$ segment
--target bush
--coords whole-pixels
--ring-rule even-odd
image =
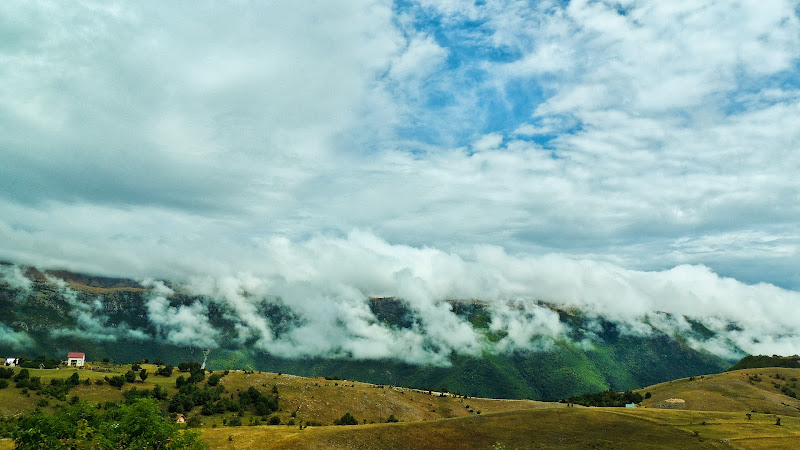
[[[135,382],[136,378],[136,373],[132,370],[130,370],[125,373],[125,378],[128,383],[132,383]]]
[[[159,367],[156,372],[156,375],[166,377],[171,377],[174,369],[174,367],[170,365],[165,365],[167,366]]]
[[[187,427],[192,428],[197,428],[202,427],[203,423],[202,419],[198,416],[197,415],[193,415],[188,419],[186,423]]]
[[[122,376],[117,375],[110,378],[109,377],[108,384],[110,385],[121,389],[126,383],[127,382],[127,378]]]
[[[20,418],[15,435],[17,448],[149,448],[200,449],[204,447],[196,431],[181,432],[180,426],[163,414],[155,401],[151,399],[142,399],[130,405],[121,405],[100,409],[82,402],[66,405],[50,415],[40,410]]]
[[[12,378],[16,382],[23,380],[27,380],[30,376],[28,369],[24,368],[22,369],[21,369],[19,373]]]
[[[242,425],[242,421],[240,417],[235,416],[228,420],[227,424],[228,426],[237,427]]]
[[[213,374],[208,378],[207,383],[210,386],[217,386],[223,375],[219,374]]]
[[[8,387],[9,383],[6,379],[0,379],[0,389],[4,389]]]
[[[279,425],[281,422],[280,418],[277,416],[271,416],[268,422],[269,425]]]
[[[11,378],[14,374],[14,370],[15,369],[11,368],[0,367],[0,379],[7,379]]]
[[[387,423],[396,423],[400,421],[392,414],[392,416],[391,414],[387,420]]]
[[[350,412],[348,412],[341,418],[334,421],[334,425],[358,425],[358,421],[352,416]]]
[[[202,368],[201,370],[201,364],[198,362],[183,362],[179,363],[178,368],[180,372],[193,372],[203,370]]]

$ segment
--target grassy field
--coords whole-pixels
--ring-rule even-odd
[[[328,426],[348,411],[361,422],[372,423],[385,422],[390,415],[404,422],[429,420],[564,405],[524,400],[506,400],[471,398],[466,399],[446,394],[343,380],[330,380],[264,372],[232,371],[219,382],[225,389],[225,395],[234,395],[252,386],[263,392],[270,392],[273,386],[278,388],[280,410],[274,414],[285,424],[294,419],[297,423],[317,422]],[[76,396],[91,403],[123,400],[123,392],[129,389],[151,389],[158,384],[172,396],[177,392],[175,385],[176,378],[182,374],[176,369],[171,377],[154,376],[157,366],[150,364],[141,364],[151,374],[145,381],[126,384],[121,390],[106,384],[96,385],[94,381],[128,372],[131,365],[94,364],[90,366],[99,370],[81,369],[28,369],[31,376],[39,376],[43,385],[48,385],[53,378],[65,379],[77,370],[81,381],[88,379],[92,382],[88,386],[81,383],[70,391],[68,398]],[[25,394],[12,383],[7,389],[0,389],[0,415],[9,416],[33,409],[45,397],[33,390]],[[205,426],[223,426],[223,419],[231,419],[234,413],[209,417],[201,416]],[[45,408],[51,410],[61,402],[53,398],[47,398],[49,405]],[[248,411],[242,418],[245,424],[255,415]],[[200,415],[200,408],[196,407],[187,416]]]
[[[641,404],[648,408],[657,407],[669,398],[679,398],[685,400],[685,409],[703,411],[735,411],[768,413],[800,417],[800,400],[785,395],[781,389],[785,387],[800,393],[797,388],[800,377],[800,369],[776,368],[764,368],[760,369],[748,369],[677,380],[652,386],[639,390],[640,393],[651,392],[652,397]]]
[[[233,396],[252,386],[266,393],[277,387],[280,397],[280,410],[274,414],[282,421],[278,426],[247,425],[254,416],[250,410],[241,417],[244,426],[230,428],[222,423],[234,417],[234,413],[202,417],[198,406],[186,416],[199,415],[203,421],[203,438],[214,448],[471,448],[492,448],[496,443],[507,448],[796,448],[800,447],[800,401],[783,394],[797,386],[800,369],[768,368],[744,370],[678,380],[641,389],[652,394],[639,408],[568,408],[561,404],[530,401],[465,398],[445,394],[343,380],[330,380],[264,372],[232,371],[220,381],[227,395]],[[155,377],[156,365],[142,364],[151,374],[146,381],[127,384],[122,390],[106,385],[96,385],[93,381],[127,372],[131,365],[95,364],[96,371],[85,369],[77,370],[81,380],[88,379],[93,383],[76,387],[68,394],[93,403],[122,400],[124,391],[132,388],[151,389],[158,384],[172,395],[176,392],[175,380],[181,373],[176,370],[171,377]],[[0,391],[0,414],[7,416],[33,409],[44,397],[32,391],[24,395],[12,385]],[[52,378],[66,379],[77,369],[30,370],[31,376],[40,376],[46,386]],[[359,422],[359,426],[332,426],[333,421],[349,411]],[[685,409],[676,410],[660,408],[668,397],[685,399]],[[47,410],[63,402],[49,397]],[[0,450],[14,447],[11,441],[0,441]],[[382,423],[391,415],[401,423]],[[314,421],[324,426],[299,427]],[[780,416],[781,426],[775,424]]]
[[[204,429],[203,438],[214,448],[232,448],[311,449],[315,448],[352,449],[390,448],[403,449],[423,448],[490,449],[498,443],[508,449],[521,448],[741,448],[749,449],[774,448],[796,448],[800,439],[800,418],[782,418],[782,426],[776,426],[773,415],[754,414],[750,420],[742,413],[735,413],[609,408],[581,408],[580,407],[507,412],[478,416],[411,423],[309,428],[303,430],[271,427],[252,427],[233,429]]]

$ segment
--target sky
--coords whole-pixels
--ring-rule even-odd
[[[238,297],[247,287],[321,295],[314,305],[340,302],[341,292],[438,300],[455,297],[526,298],[594,305],[604,311],[673,311],[747,319],[746,308],[759,311],[759,321],[782,320],[780,307],[800,308],[800,1],[602,1],[422,0],[143,2],[0,1],[0,259],[16,263],[143,279],[174,279]],[[800,351],[800,336],[779,348]]]

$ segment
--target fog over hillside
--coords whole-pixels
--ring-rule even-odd
[[[542,349],[570,334],[555,309],[570,306],[617,322],[625,334],[686,333],[695,319],[715,334],[713,338],[688,343],[720,355],[800,353],[800,86],[800,3],[791,0],[714,2],[692,1],[406,1],[174,3],[85,1],[78,4],[12,1],[0,5],[0,259],[20,266],[0,266],[3,281],[21,290],[32,289],[20,265],[134,279],[149,289],[146,312],[160,339],[182,345],[213,346],[216,332],[206,316],[211,302],[225,304],[243,339],[256,338],[258,347],[283,356],[347,354],[357,358],[391,357],[445,365],[450,354],[478,355],[489,345],[445,300],[480,300],[493,310],[490,328],[507,333],[491,350]],[[419,317],[412,328],[392,328],[378,322],[369,307],[369,297],[399,297]],[[80,331],[102,337],[138,330],[108,330],[98,307],[72,302]],[[297,326],[278,334],[258,310],[262,302],[284,305],[298,317]],[[0,343],[29,344],[25,332],[0,324]],[[205,296],[205,303],[176,306],[168,300],[175,291]],[[71,289],[54,278],[51,282],[68,301]]]

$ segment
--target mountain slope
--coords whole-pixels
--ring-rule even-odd
[[[424,364],[389,358],[355,358],[344,352],[329,356],[282,357],[260,349],[243,324],[233,319],[232,305],[215,299],[173,291],[158,298],[155,291],[130,280],[105,278],[64,272],[41,272],[30,268],[25,273],[28,283],[0,279],[0,354],[31,357],[40,355],[61,358],[69,351],[83,351],[93,360],[137,361],[145,358],[173,363],[190,360],[202,360],[202,349],[214,344],[208,363],[210,369],[246,368],[311,376],[339,376],[343,378],[437,390],[443,389],[473,396],[504,398],[554,399],[591,391],[632,389],[671,379],[717,372],[730,367],[730,361],[689,346],[684,335],[670,334],[654,329],[645,334],[630,333],[611,321],[575,310],[565,310],[540,302],[534,308],[558,321],[564,332],[554,337],[534,335],[525,346],[503,347],[510,330],[493,327],[494,311],[485,303],[473,301],[449,301],[440,305],[452,311],[456,318],[484,338],[484,348],[476,354],[454,352],[448,355],[446,364]],[[419,329],[422,318],[400,298],[372,298],[368,303],[374,328],[398,331]],[[289,334],[304,322],[302,316],[275,298],[252,299],[252,314],[268,323],[273,340]],[[171,328],[167,319],[177,321],[187,310],[192,312],[189,323]],[[193,328],[199,320],[207,325],[206,329]],[[207,330],[212,330],[215,336],[210,342]]]

